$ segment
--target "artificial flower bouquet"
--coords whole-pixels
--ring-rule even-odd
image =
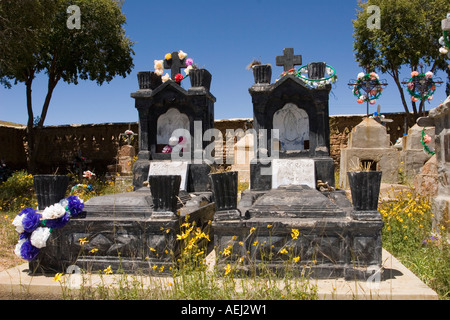
[[[15,248],[15,254],[19,257],[25,260],[30,261],[34,260],[42,248],[46,247],[47,241],[54,229],[61,229],[69,222],[70,218],[77,218],[84,209],[84,204],[82,200],[76,196],[71,196],[66,199],[64,199],[57,203],[46,208],[39,214],[36,209],[26,208],[19,213],[12,223],[15,227],[20,236],[19,241]]]

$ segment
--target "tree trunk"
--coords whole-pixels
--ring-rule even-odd
[[[32,107],[32,84],[34,77],[34,71],[32,74],[27,77],[27,81],[25,82],[26,86],[27,108],[28,116],[28,120],[25,138],[24,145],[27,163],[27,168],[29,173],[35,173],[35,168],[34,164],[32,160],[34,152],[34,140],[35,136],[34,127],[34,115]]]

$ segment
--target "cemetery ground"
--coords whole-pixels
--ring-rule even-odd
[[[63,287],[63,299],[152,299],[176,300],[180,299],[207,300],[260,300],[264,299],[277,300],[317,299],[317,290],[306,274],[301,277],[294,277],[288,272],[279,284],[270,272],[259,276],[239,276],[235,265],[228,265],[218,274],[209,267],[204,252],[194,250],[182,255],[182,267],[172,271],[175,276],[173,282],[167,282],[162,278],[149,287],[145,286],[143,278],[134,275],[129,276],[117,270],[98,270],[99,282],[95,288],[82,286],[80,293],[75,296],[60,282],[62,275],[55,275],[54,284]],[[385,224],[383,230],[383,247],[439,295],[439,299],[450,300],[450,246],[448,240],[436,238],[436,233],[443,230],[432,230],[432,214],[429,198],[416,196],[413,189],[399,193],[394,200],[381,200],[379,208]],[[23,171],[16,173],[0,186],[0,272],[25,263],[15,255],[14,250],[18,237],[11,222],[24,207],[36,207],[32,176]],[[72,186],[81,185],[76,191],[78,196],[86,201],[91,197],[115,193],[117,190],[112,180],[98,179],[87,181],[72,181]],[[187,233],[191,226],[185,226],[180,232],[180,241],[189,239]],[[287,260],[287,269],[298,261],[297,257],[291,257]],[[111,273],[120,274],[116,279],[115,286],[111,286]],[[156,275],[160,270],[160,266],[152,266]],[[241,185],[240,190],[245,189],[249,185]],[[87,189],[87,183],[92,184],[91,188]],[[224,252],[216,253],[222,255],[229,253]],[[243,284],[245,279],[248,286]]]

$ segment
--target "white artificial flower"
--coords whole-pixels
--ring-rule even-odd
[[[429,71],[425,74],[427,78],[432,78],[434,74],[433,73],[432,71]]]
[[[161,77],[163,78],[161,78],[163,82],[165,82],[170,79],[170,77],[168,73],[165,73],[167,74]]]
[[[441,46],[445,46],[445,41],[443,36],[442,35],[439,39],[439,43]]]
[[[447,48],[443,47],[442,46],[439,50],[440,53],[443,54],[447,54],[449,52]]]
[[[329,75],[332,75],[333,74],[333,70],[331,68],[327,67],[326,69],[326,73]]]
[[[163,76],[162,75],[164,72],[165,71],[161,68],[157,68],[159,69],[155,69],[155,74],[159,76]]]
[[[163,69],[164,65],[163,67],[164,60],[154,60],[154,66],[155,70],[158,69]]]
[[[18,215],[16,216],[12,223],[16,228],[16,231],[19,233],[23,233],[25,231],[23,227],[22,221],[25,216],[24,214],[20,216]]]
[[[362,72],[358,74],[357,79],[360,79],[364,77],[365,75],[366,74]]]
[[[193,68],[193,66],[192,65],[188,66],[186,69],[185,67],[184,73],[185,71],[186,75],[189,75],[190,72]]]
[[[22,239],[16,244],[14,252],[19,258],[22,258],[21,253],[21,248],[24,242],[26,242],[26,239]]]
[[[43,211],[42,216],[42,220],[51,220],[60,218],[66,214],[66,210],[65,209],[61,204],[57,203],[48,207]]]
[[[179,59],[182,60],[187,57],[187,53],[186,53],[181,50],[180,50],[178,54]]]
[[[50,236],[50,229],[45,227],[38,227],[32,234],[30,238],[30,241],[33,246],[39,249],[46,247],[46,245],[47,241]]]

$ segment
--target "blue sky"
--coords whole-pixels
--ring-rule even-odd
[[[101,86],[89,81],[80,81],[79,85],[70,85],[60,82],[55,90],[45,125],[82,124],[120,122],[133,122],[139,120],[130,93],[138,90],[137,71],[153,71],[154,59],[163,59],[166,53],[182,50],[198,65],[209,70],[213,76],[211,91],[216,98],[215,119],[238,118],[252,118],[252,104],[248,88],[254,83],[252,73],[245,68],[255,58],[273,65],[273,82],[284,69],[275,65],[275,57],[282,54],[284,48],[293,47],[296,54],[302,54],[304,63],[323,61],[335,68],[339,78],[330,95],[330,114],[365,114],[366,105],[359,105],[347,85],[348,81],[355,78],[362,70],[354,60],[352,19],[356,16],[357,0],[232,0],[222,1],[212,0],[172,1],[125,0],[122,9],[127,18],[126,33],[135,43],[134,70],[126,79],[119,77]],[[25,88],[21,83],[11,89],[0,88],[0,120],[25,124],[27,120]],[[390,83],[378,101],[382,108],[382,112],[403,112],[399,94],[392,79],[387,75],[379,75]],[[40,114],[46,92],[47,80],[45,75],[39,75],[33,86],[33,99],[35,114]],[[445,100],[445,84],[438,88],[433,101],[426,104],[427,111]],[[446,81],[446,76],[443,72],[436,74]],[[183,87],[188,88],[190,82],[185,80]],[[402,78],[410,76],[405,72]],[[369,111],[375,111],[376,106]]]

